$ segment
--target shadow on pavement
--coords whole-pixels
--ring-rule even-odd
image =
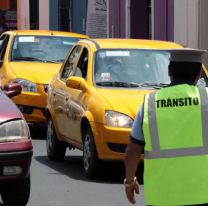
[[[123,185],[123,180],[125,176],[125,173],[124,166],[123,162],[108,162],[110,161],[101,162],[101,166],[98,171],[95,177],[93,178],[86,178],[84,172],[82,164],[82,157],[81,155],[71,155],[71,153],[73,154],[73,150],[71,151],[67,151],[65,159],[61,162],[57,162],[51,161],[46,157],[48,156],[37,156],[37,155],[33,157],[34,159],[44,165],[46,165],[56,171],[58,171],[53,174],[61,175],[65,175],[69,177],[74,179],[92,182],[118,183],[122,183]],[[31,127],[30,125],[30,130],[32,139],[46,139],[46,134],[47,132],[46,127]],[[142,183],[143,185],[143,164],[140,164],[137,173],[137,177],[141,185]]]
[[[82,167],[82,157],[80,156],[70,156],[72,157],[66,156],[63,162],[53,162],[49,160],[46,156],[35,156],[34,159],[43,164],[57,171],[57,174],[65,175],[70,177],[71,178],[79,180],[87,181],[91,182],[95,182],[116,183],[123,183],[124,175],[124,168],[123,163],[119,162],[103,162],[95,177],[93,178],[86,178]]]
[[[53,174],[65,175],[77,180],[88,181],[88,182],[111,183],[119,183],[123,184],[123,180],[125,176],[125,171],[124,167],[123,162],[102,162],[101,166],[98,171],[95,177],[93,178],[86,178],[84,172],[82,165],[82,156],[66,156],[63,162],[55,162],[48,160],[47,156],[35,156],[34,158],[39,162],[57,171],[58,172]],[[137,175],[138,181],[139,179],[140,184],[143,184],[143,164],[140,164],[138,168]]]

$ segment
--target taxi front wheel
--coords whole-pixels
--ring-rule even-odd
[[[88,127],[85,133],[84,140],[83,157],[83,164],[84,170],[86,177],[90,177],[89,178],[94,176],[98,170],[98,168],[100,164],[100,162],[97,155],[96,147],[94,141],[93,135],[90,127]]]
[[[51,117],[48,121],[47,134],[46,141],[47,155],[49,159],[49,160],[56,161],[62,161],[64,159],[66,151],[66,147],[65,143],[58,140],[53,123]]]

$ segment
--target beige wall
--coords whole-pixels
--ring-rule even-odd
[[[42,30],[48,30],[49,28],[49,0],[39,0],[39,29]]]
[[[18,29],[30,29],[30,19],[29,4],[29,0],[18,0]],[[45,30],[49,29],[49,0],[39,0],[39,29],[45,29]]]
[[[199,47],[204,49],[208,49],[208,11],[207,13],[208,5],[208,1],[206,0],[200,0],[199,7],[199,14],[200,12],[199,20]]]
[[[199,48],[203,49],[208,50],[208,14],[207,10],[208,6],[208,1],[206,0],[200,0],[199,7],[199,14],[200,12],[199,20]],[[206,53],[206,55],[204,57],[204,62],[207,68],[208,68],[208,53]]]
[[[29,11],[29,1],[27,0],[18,0],[18,29],[29,29],[30,27],[29,16],[30,18]]]
[[[208,14],[207,10],[208,6],[208,0],[175,0],[174,3],[175,3],[174,10],[174,41],[182,44],[187,47],[198,48],[208,50]],[[204,57],[203,61],[206,66],[208,67],[208,52]]]
[[[199,17],[198,12],[199,11],[198,6],[200,0],[175,0],[174,3],[175,4],[174,11],[174,41],[175,41],[184,45],[184,46],[189,47],[198,48],[199,45],[198,40],[198,31],[199,27],[198,22]]]

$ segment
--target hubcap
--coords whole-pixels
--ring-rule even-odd
[[[84,164],[84,168],[86,172],[89,168],[91,159],[90,141],[90,136],[88,135],[87,134],[85,140],[84,145],[83,158]]]

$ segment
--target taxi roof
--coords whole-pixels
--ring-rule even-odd
[[[90,43],[91,45],[93,44],[95,45],[97,49],[104,49],[109,48],[116,49],[120,48],[127,49],[168,49],[179,48],[183,48],[183,46],[177,43],[173,42],[166,41],[152,40],[134,39],[118,39],[111,38],[107,39],[87,39],[79,41],[89,45]]]
[[[71,37],[86,38],[90,38],[86,35],[81,34],[77,33],[69,32],[60,31],[44,30],[11,30],[13,31],[9,31],[3,32],[11,35],[40,35],[44,36],[44,35],[48,36],[52,35],[53,36],[66,36]]]

